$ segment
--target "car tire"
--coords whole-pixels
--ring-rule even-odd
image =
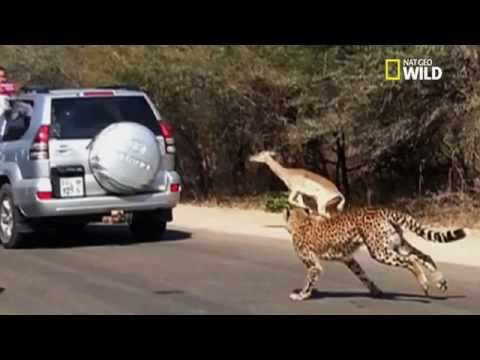
[[[10,184],[4,184],[0,189],[0,240],[4,248],[9,249],[15,249],[23,247],[26,241],[26,234],[20,231],[23,225],[25,225],[25,219],[16,206],[14,202]]]
[[[133,214],[129,224],[130,229],[136,241],[149,242],[157,241],[162,240],[164,235],[166,231],[167,223],[163,218],[159,218],[155,212],[138,212]]]

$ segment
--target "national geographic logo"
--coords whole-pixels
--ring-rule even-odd
[[[440,80],[443,75],[442,69],[438,66],[434,66],[432,59],[385,59],[385,80],[390,81],[408,80],[421,81],[433,81]]]

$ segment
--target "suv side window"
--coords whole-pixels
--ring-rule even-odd
[[[21,139],[30,127],[31,119],[33,111],[33,107],[34,103],[31,101],[12,101],[10,109],[5,111],[5,113],[3,117],[4,123],[1,128],[2,132],[2,141],[4,142],[15,141]]]

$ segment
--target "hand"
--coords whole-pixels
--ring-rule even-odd
[[[15,84],[11,83],[3,83],[1,84],[0,85],[0,94],[9,96],[15,93],[16,89],[16,88]]]

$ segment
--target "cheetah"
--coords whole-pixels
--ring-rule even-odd
[[[430,230],[421,225],[411,216],[396,210],[363,208],[342,213],[333,218],[324,218],[312,215],[308,210],[300,208],[287,208],[284,212],[284,218],[288,232],[292,235],[294,248],[297,255],[307,268],[306,284],[300,292],[291,294],[290,299],[296,301],[306,300],[311,296],[313,289],[323,270],[320,260],[343,262],[371,293],[375,297],[382,297],[383,293],[372,280],[370,280],[353,255],[361,246],[365,245],[371,257],[381,264],[408,269],[416,278],[426,296],[429,296],[429,285],[427,277],[421,266],[425,267],[430,273],[437,288],[443,292],[447,292],[447,282],[430,256],[423,253],[407,242],[403,236],[403,230],[409,230],[428,241],[446,243],[461,240],[467,236],[467,230],[463,229],[441,232]]]

